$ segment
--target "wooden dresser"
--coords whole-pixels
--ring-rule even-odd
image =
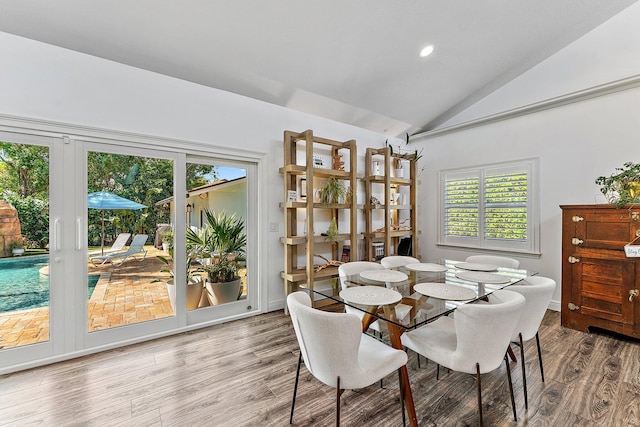
[[[587,332],[589,327],[597,327],[640,339],[640,258],[629,258],[625,255],[624,246],[634,240],[640,233],[640,206],[626,206],[620,209],[606,205],[561,205],[562,212],[562,295],[561,322],[563,326]],[[634,244],[640,244],[640,238]]]

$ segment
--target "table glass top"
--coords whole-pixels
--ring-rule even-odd
[[[475,302],[498,289],[502,289],[527,277],[535,275],[535,272],[519,269],[499,268],[491,275],[499,275],[504,277],[503,283],[479,283],[459,278],[460,273],[470,271],[456,267],[457,264],[465,264],[461,261],[447,260],[428,260],[426,268],[413,268],[400,267],[395,270],[407,274],[407,279],[399,281],[387,281],[363,280],[362,274],[356,274],[342,278],[336,278],[321,282],[316,281],[314,285],[314,300],[326,298],[342,303],[366,312],[377,318],[391,322],[406,329],[412,329],[434,320],[439,317],[454,311],[460,305]],[[384,310],[379,305],[371,305],[367,306],[347,301],[340,297],[340,291],[349,287],[378,286],[398,291],[402,296],[402,300],[398,303],[393,303],[395,310]],[[465,293],[465,298],[474,296],[467,300],[460,300],[460,292],[452,294],[452,299],[446,299],[447,291],[439,292],[434,287],[438,283],[459,286],[468,289]],[[398,320],[395,315],[400,307],[402,312],[410,310],[410,314]],[[422,288],[430,290],[429,295],[423,295],[417,291]],[[433,271],[435,264],[442,266],[442,271]],[[428,286],[413,288],[418,283],[429,283]],[[430,295],[437,295],[443,298],[438,298]],[[472,275],[462,274],[463,277]]]

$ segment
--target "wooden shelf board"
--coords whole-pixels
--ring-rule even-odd
[[[312,172],[315,177],[326,178],[333,176],[339,179],[350,179],[351,175],[349,171],[341,170],[337,170],[325,168],[312,168]],[[306,166],[302,165],[295,165],[291,164],[279,168],[280,174],[289,173],[293,175],[307,175],[307,170]]]
[[[284,272],[285,271],[281,272],[281,277],[286,280],[293,283],[302,283],[307,281],[306,272],[306,268],[300,268],[292,271],[288,273]],[[331,266],[314,273],[314,280],[330,279],[331,278],[337,277],[338,273],[337,267]]]

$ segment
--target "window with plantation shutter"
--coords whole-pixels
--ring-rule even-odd
[[[441,210],[439,244],[519,252],[538,253],[537,192],[536,185],[537,159],[527,159],[522,161],[491,165],[467,169],[440,171]]]

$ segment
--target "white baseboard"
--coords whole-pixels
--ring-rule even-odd
[[[548,309],[559,312],[561,311],[561,302],[556,300],[551,300],[549,304]]]

